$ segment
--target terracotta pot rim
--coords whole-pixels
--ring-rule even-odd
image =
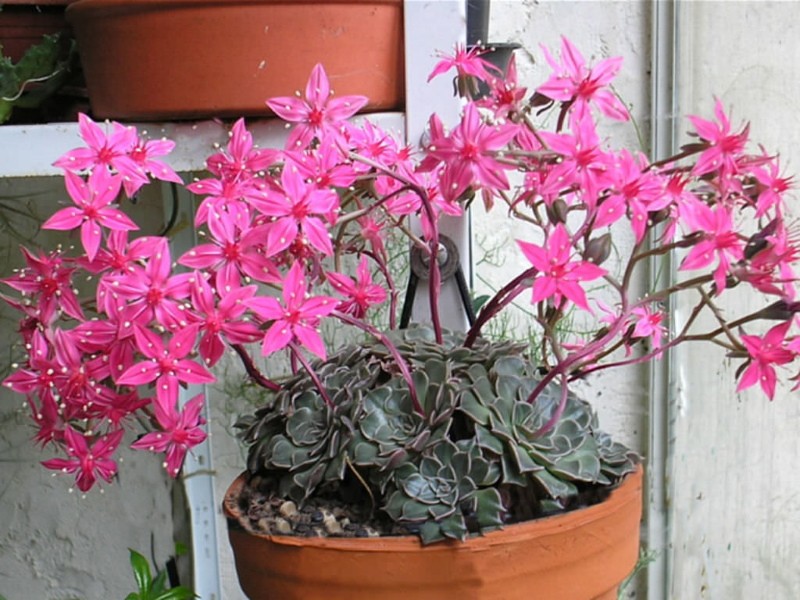
[[[228,525],[252,536],[285,546],[325,548],[341,551],[362,552],[366,551],[409,552],[442,552],[462,549],[471,552],[530,537],[534,533],[538,536],[556,535],[565,530],[574,529],[604,518],[607,514],[621,510],[639,500],[642,488],[643,468],[640,463],[634,473],[628,475],[619,486],[612,490],[607,500],[591,506],[526,522],[516,523],[461,542],[455,540],[424,546],[417,536],[392,536],[369,538],[305,537],[264,534],[244,527],[239,520],[239,510],[235,500],[244,484],[247,472],[241,473],[228,488],[223,501],[223,511],[228,521]]]
[[[76,14],[101,8],[105,10],[116,9],[129,11],[134,7],[145,9],[152,5],[152,10],[162,10],[172,8],[182,8],[225,5],[225,6],[252,5],[287,4],[291,5],[318,4],[322,2],[326,4],[400,4],[404,0],[51,0],[51,3],[69,4],[68,13]],[[30,4],[40,4],[43,2],[24,2]]]

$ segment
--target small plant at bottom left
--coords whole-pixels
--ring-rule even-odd
[[[144,556],[133,549],[129,549],[131,566],[138,590],[127,595],[124,600],[189,600],[197,597],[189,588],[179,585],[172,587],[168,577],[167,569],[160,570],[153,578],[148,560]]]

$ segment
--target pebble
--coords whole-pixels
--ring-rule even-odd
[[[340,535],[343,533],[343,529],[340,523],[336,519],[333,515],[328,515],[323,522],[324,527],[329,535]]]
[[[275,520],[274,527],[276,532],[283,535],[290,535],[292,532],[292,527],[290,523],[285,519],[278,516]]]
[[[296,515],[298,511],[295,502],[291,501],[284,501],[280,506],[279,512],[282,516],[286,518],[290,518]]]

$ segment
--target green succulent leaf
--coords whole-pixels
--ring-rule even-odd
[[[475,511],[477,520],[482,529],[487,528],[499,527],[503,525],[503,516],[506,510],[502,502],[501,496],[498,490],[494,488],[486,488],[476,492],[474,496],[476,503]]]
[[[363,485],[390,519],[418,531],[424,543],[450,538],[462,539],[470,533],[496,528],[515,516],[516,506],[503,507],[503,489],[522,488],[509,497],[529,498],[528,514],[546,514],[550,509],[574,503],[580,492],[593,485],[612,485],[636,466],[636,455],[597,430],[597,419],[590,406],[571,393],[564,396],[559,385],[549,384],[529,403],[529,394],[540,386],[536,366],[525,358],[522,345],[508,342],[494,343],[479,338],[471,348],[463,347],[464,334],[446,333],[442,344],[437,344],[431,328],[414,327],[386,334],[411,368],[413,385],[425,410],[424,416],[415,412],[408,386],[383,342],[370,342],[346,348],[313,366],[334,405],[329,407],[308,377],[299,375],[287,381],[254,417],[242,420],[243,437],[250,446],[247,466],[252,472],[265,471],[277,480],[279,494],[302,503],[322,485],[345,481],[352,472],[363,494]],[[549,432],[540,433],[564,399],[563,415]]]
[[[495,436],[492,433],[489,429],[480,425],[475,425],[475,435],[477,444],[481,447],[497,456],[499,456],[503,454],[505,447],[503,442]]]

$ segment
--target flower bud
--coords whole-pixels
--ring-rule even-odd
[[[584,259],[596,265],[602,264],[611,255],[612,244],[610,232],[599,237],[589,240],[586,244],[585,250],[583,254]]]
[[[568,206],[562,198],[558,198],[551,204],[546,205],[546,212],[549,220],[552,224],[556,225],[560,223],[566,223],[566,221],[569,210]]]

